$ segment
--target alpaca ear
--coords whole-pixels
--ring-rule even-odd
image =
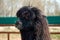
[[[35,14],[38,19],[42,14],[41,15],[41,10],[35,7],[31,8],[31,9]]]

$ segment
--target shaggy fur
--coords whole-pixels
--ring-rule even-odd
[[[41,10],[38,9],[34,7],[30,7],[24,6],[26,7],[23,7],[20,9],[18,11],[16,15],[17,15],[18,21],[16,22],[16,26],[21,32],[22,40],[50,40],[50,36],[48,28],[48,24],[47,23],[46,18],[43,14],[42,16]]]
[[[35,22],[36,22],[35,26],[37,31],[36,32],[36,36],[37,34],[36,39],[37,40],[51,40],[50,37],[48,26],[46,18],[46,16],[42,15],[41,10],[38,9],[34,7],[31,9],[35,12],[36,16],[36,20],[37,19]]]

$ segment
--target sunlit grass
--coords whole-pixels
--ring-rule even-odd
[[[60,34],[51,34],[51,39],[54,40],[60,40]]]

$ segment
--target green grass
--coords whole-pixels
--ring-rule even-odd
[[[54,40],[60,40],[60,34],[51,34],[51,39]]]

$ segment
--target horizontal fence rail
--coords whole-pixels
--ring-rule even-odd
[[[20,32],[0,32],[1,35],[1,33],[4,34],[6,33],[7,34],[20,34]],[[60,32],[52,32],[49,34],[60,34]]]
[[[0,24],[0,26],[3,26],[1,27],[6,26],[15,26],[15,24]],[[59,26],[60,28],[60,24],[48,24],[48,26]]]

